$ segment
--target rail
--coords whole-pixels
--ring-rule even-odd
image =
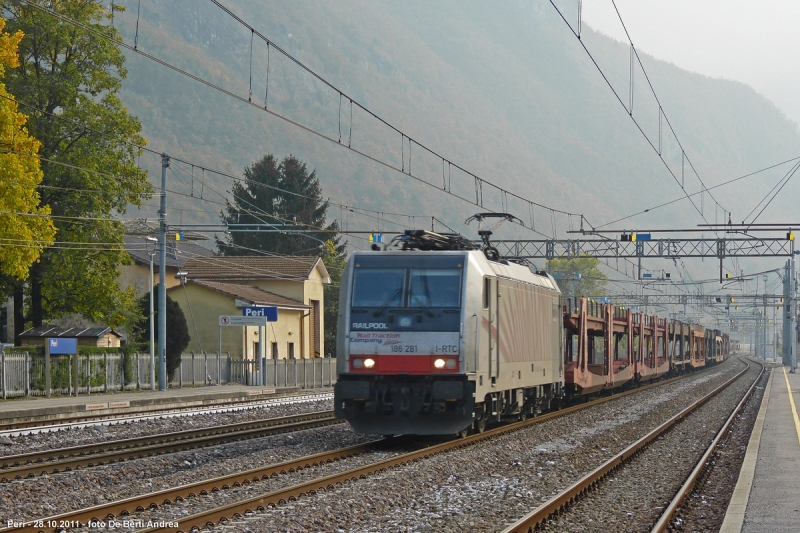
[[[543,415],[528,420],[489,430],[483,433],[436,445],[362,467],[289,487],[227,506],[182,518],[180,528],[147,530],[152,531],[188,531],[196,526],[201,528],[210,523],[216,523],[230,517],[273,504],[285,503],[302,495],[327,490],[347,481],[378,471],[449,450],[470,445],[496,436],[567,415],[571,413],[667,384],[683,378],[679,377],[651,384]],[[375,443],[361,445],[305,457],[290,461],[157,492],[26,522],[24,527],[0,529],[0,533],[17,532],[39,533],[56,530],[34,527],[34,523],[80,522],[84,524],[91,520],[117,516],[175,501],[194,495],[205,494],[216,490],[240,485],[355,455],[372,449]]]
[[[663,533],[667,530],[675,514],[685,499],[692,491],[703,472],[706,470],[710,458],[729,428],[754,392],[764,372],[764,365],[762,365],[762,371],[734,410],[720,430],[687,479],[678,491],[673,499],[667,507],[657,523],[652,529],[650,533]]]
[[[686,408],[601,465],[543,504],[501,532],[504,533],[531,533],[552,516],[558,514],[598,484],[603,478],[628,461],[661,435],[711,399],[722,390],[743,376],[750,369],[750,364],[746,362],[746,367],[740,372],[692,405]]]
[[[313,428],[343,422],[333,417],[333,411],[323,411],[307,414],[282,417],[167,433],[100,443],[0,457],[4,468],[0,469],[0,480],[4,482],[31,477],[48,473],[55,473],[134,459],[138,457],[156,455],[274,434]]]

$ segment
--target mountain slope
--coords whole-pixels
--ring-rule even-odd
[[[567,211],[584,213],[595,226],[684,195],[575,39],[546,0],[515,2],[439,1],[277,1],[231,0],[225,5],[304,63],[388,122],[472,172],[534,201]],[[427,186],[131,53],[123,100],[144,123],[144,133],[153,148],[235,174],[268,151],[280,157],[292,153],[317,170],[325,192],[333,201],[381,211],[423,216],[412,220],[389,216],[368,218],[333,208],[330,214],[355,229],[391,229],[390,219],[407,225],[428,226],[432,215],[454,226],[479,209],[434,190],[442,187],[442,163],[412,146],[412,168],[436,187]],[[795,156],[800,136],[775,106],[743,84],[703,77],[642,56],[661,103],[700,177],[709,186]],[[266,84],[267,48],[255,39],[250,77],[250,34],[211,3],[182,0],[143,1],[139,33],[139,47],[238,94],[263,103]],[[271,50],[269,54],[269,108],[338,140],[340,124],[345,142],[378,158],[405,167],[409,154],[399,135],[356,109],[351,127],[346,99],[339,111],[339,95]],[[212,221],[231,182],[218,176],[201,176],[185,165],[174,165],[170,188],[190,196],[170,195],[171,220]],[[787,169],[781,168],[712,192],[738,222]],[[629,48],[584,27],[582,36],[618,89],[626,95]],[[687,200],[622,223],[625,227],[692,226],[703,220]],[[657,107],[638,73],[635,77],[634,113],[657,146]],[[763,217],[775,220],[789,216],[798,187],[792,181]],[[497,195],[485,198],[487,210],[507,208],[526,221],[532,219],[524,204],[507,205]],[[453,192],[474,199],[476,190],[471,177],[450,173]],[[710,223],[723,218],[706,194],[694,201]],[[538,209],[532,213],[538,231],[553,234],[551,214]],[[116,21],[131,43],[136,14],[130,10]],[[664,149],[674,173],[681,179],[679,151]],[[155,157],[142,157],[155,181],[159,171]],[[696,192],[700,184],[687,173],[686,191]],[[554,218],[560,233],[570,228],[566,217]],[[505,230],[505,234],[537,238],[526,230]]]

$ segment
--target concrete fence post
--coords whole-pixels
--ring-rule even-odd
[[[4,350],[0,345],[0,356],[2,360],[2,395],[3,399],[7,399],[6,380],[6,355]]]
[[[180,357],[179,362],[179,367],[178,372],[179,370],[179,388],[182,388],[183,382],[183,354],[181,353],[179,357]]]
[[[107,352],[104,352],[103,356],[104,364],[104,392],[108,393],[108,380],[109,376],[108,367],[108,356]]]
[[[136,376],[136,388],[138,391],[141,387],[140,372],[140,357],[138,351],[135,354]]]
[[[196,386],[196,382],[195,361],[195,355],[193,351],[191,351],[191,363],[192,383],[192,387]]]
[[[28,352],[24,352],[25,364],[25,395],[28,396],[30,395],[30,373],[31,367],[30,360],[30,356]]]

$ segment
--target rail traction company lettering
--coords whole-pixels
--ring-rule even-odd
[[[381,343],[388,344],[392,342],[399,342],[400,334],[398,333],[386,333],[368,332],[366,333],[356,333],[355,338],[351,338],[351,342],[364,343],[364,342],[371,343]]]

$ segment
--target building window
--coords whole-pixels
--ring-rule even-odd
[[[289,341],[288,345],[288,349],[287,356],[290,359],[294,359],[295,357],[294,347],[294,343]]]
[[[274,359],[278,359],[278,344],[277,342],[273,342],[272,344],[271,342],[271,357]]]

